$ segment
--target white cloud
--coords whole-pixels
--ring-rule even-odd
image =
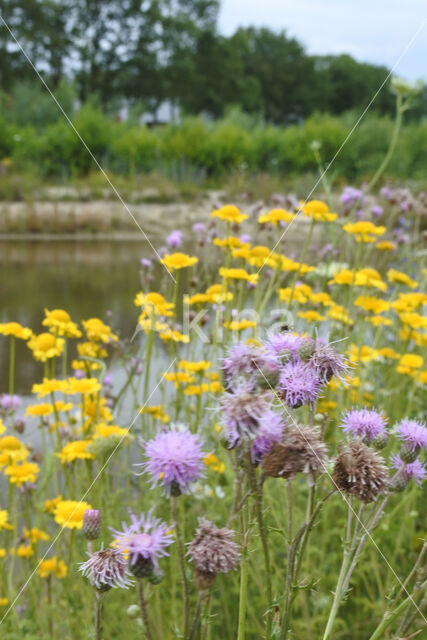
[[[385,65],[390,68],[394,65],[419,27],[424,23],[424,27],[394,72],[413,81],[423,76],[426,80],[427,40],[427,6],[425,0],[357,0],[258,0],[222,0],[219,25],[221,32],[229,35],[239,26],[266,26],[275,30],[285,29],[290,36],[294,36],[304,44],[308,52],[313,54],[342,53],[349,53],[359,60]]]

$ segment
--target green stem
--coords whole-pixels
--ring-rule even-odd
[[[173,496],[171,499],[171,503],[172,517],[174,521],[174,525],[176,534],[179,561],[183,584],[184,592],[184,638],[187,638],[188,634],[189,622],[190,606],[189,587],[186,573],[185,556],[184,543],[183,543],[181,527],[180,526],[178,514],[177,497]]]
[[[382,637],[387,628],[391,625],[402,612],[408,604],[413,603],[413,595],[409,594],[394,610],[390,612],[386,612],[382,620],[374,632],[369,638],[369,640],[377,640]],[[426,582],[420,587],[424,589],[427,584]]]
[[[295,273],[294,279],[293,280],[291,292],[289,300],[289,307],[291,310],[295,289],[296,283],[301,269],[301,265],[304,263],[307,251],[310,244],[315,224],[315,220],[316,219],[312,218],[309,230],[304,244],[302,253],[298,268]]]
[[[245,529],[245,524],[244,513],[242,512],[240,517],[241,535],[242,540],[241,544],[242,548],[240,583],[238,622],[238,631],[237,640],[245,640],[245,628],[246,616],[247,596],[248,571],[247,562],[247,532]]]
[[[148,612],[147,602],[144,594],[144,590],[143,579],[139,578],[137,581],[138,596],[142,619],[144,624],[145,630],[144,638],[148,640],[153,640],[153,636],[149,619]]]
[[[94,618],[95,640],[101,640],[101,621],[102,599],[102,593],[97,589],[95,589],[95,597]]]

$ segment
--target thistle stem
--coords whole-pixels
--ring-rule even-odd
[[[102,592],[95,588],[95,597],[94,616],[95,640],[101,640],[101,623],[102,601]]]
[[[141,615],[144,625],[145,631],[145,635],[148,640],[153,640],[152,632],[148,614],[148,609],[147,602],[145,597],[144,590],[143,580],[144,579],[140,578],[137,580],[138,596],[141,613]]]
[[[238,629],[237,640],[244,640],[245,636],[246,609],[247,603],[247,586],[248,578],[247,555],[248,533],[245,526],[245,515],[247,511],[247,503],[244,509],[240,514],[241,542],[242,553],[241,558],[240,590],[239,599],[239,610]]]
[[[179,562],[182,576],[184,595],[184,638],[187,638],[189,626],[190,608],[190,602],[188,581],[186,576],[185,553],[181,529],[179,521],[177,503],[177,497],[171,497],[171,503],[172,517],[174,521],[177,542]]]

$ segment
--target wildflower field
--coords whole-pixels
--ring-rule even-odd
[[[3,489],[0,517],[0,618],[2,638],[52,638],[243,639],[421,638],[426,625],[425,502],[422,485],[427,474],[423,458],[427,443],[425,416],[426,276],[421,241],[426,194],[414,197],[407,190],[385,187],[374,197],[348,186],[334,209],[328,198],[301,202],[288,196],[285,208],[264,209],[251,216],[233,204],[214,209],[208,222],[194,225],[191,255],[180,251],[184,235],[176,230],[166,240],[169,249],[141,262],[142,291],[135,291],[135,335],[126,340],[106,318],[74,318],[72,309],[46,309],[39,327],[27,327],[10,318],[0,328],[10,352],[9,387],[1,397],[0,454]],[[22,363],[14,356],[20,340],[40,365],[30,401],[23,404],[14,387]],[[303,247],[298,259],[291,258],[287,232],[302,221]],[[160,287],[151,289],[155,274]]]

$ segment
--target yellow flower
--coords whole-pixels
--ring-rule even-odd
[[[283,209],[278,208],[270,210],[267,214],[262,214],[257,221],[261,224],[270,223],[276,225],[282,222],[289,223],[295,219],[296,215],[287,211]]]
[[[355,301],[355,305],[367,311],[370,311],[376,314],[379,314],[386,311],[390,308],[390,304],[382,299],[377,298],[373,296],[359,296]]]
[[[371,323],[375,326],[381,326],[379,325],[387,326],[391,326],[393,323],[391,319],[383,316],[378,315],[374,315],[374,316],[367,318],[367,321]]]
[[[168,328],[160,333],[159,332],[159,336],[164,342],[168,342],[171,340],[174,342],[178,342],[189,343],[189,335],[183,334],[178,331]]]
[[[82,321],[82,324],[86,332],[88,339],[92,341],[101,342],[107,343],[111,341],[117,341],[118,337],[114,334],[112,332],[111,328],[98,318],[91,318],[85,321]]]
[[[194,256],[193,257],[183,253],[178,253],[171,254],[166,254],[164,258],[160,261],[170,270],[178,270],[189,267],[197,263],[198,263],[198,258]]]
[[[104,422],[108,422],[112,420],[112,414],[110,408],[108,407],[106,399],[102,397],[98,399],[92,400],[88,399],[85,395],[84,409],[84,413],[87,418],[89,423],[99,419]]]
[[[0,324],[0,334],[7,336],[12,336],[16,338],[24,340],[28,340],[32,335],[32,331],[30,328],[22,327],[19,323],[15,322],[10,322],[6,323]]]
[[[233,321],[223,323],[224,327],[232,331],[242,331],[249,328],[255,328],[257,325],[256,321],[249,320],[245,319],[240,320],[242,321],[232,320]]]
[[[73,408],[73,404],[71,402],[67,402],[67,403],[61,400],[54,402],[54,406],[57,412],[64,412],[69,411]]]
[[[117,425],[107,425],[103,423],[95,425],[94,438],[100,438],[98,437],[107,438],[113,436],[115,436],[119,438],[123,437],[132,437],[129,429],[123,428]]]
[[[81,342],[77,344],[77,350],[79,355],[88,357],[100,359],[104,358],[108,356],[108,352],[97,342],[88,341],[86,342]],[[97,363],[91,363],[92,365]]]
[[[34,550],[31,544],[26,545],[22,544],[21,544],[16,551],[16,554],[18,557],[29,558],[34,554]],[[11,549],[10,551],[13,555],[15,553],[15,549]]]
[[[370,346],[366,345],[359,347],[356,345],[352,344],[349,350],[349,359],[353,362],[367,362],[374,361],[378,356],[378,351],[371,348]]]
[[[378,242],[375,244],[375,248],[381,251],[392,251],[396,249],[397,247],[398,246],[394,243],[390,241],[381,241],[383,242]]]
[[[14,462],[23,461],[28,457],[29,453],[28,449],[14,436],[8,435],[0,438],[0,466],[7,465]]]
[[[48,512],[49,513],[54,513],[57,504],[62,501],[62,495],[58,495],[56,498],[50,499],[45,501],[44,506],[44,511]]]
[[[427,329],[427,317],[414,312],[411,313],[405,313],[400,315],[400,319],[403,324],[405,324],[414,329]]]
[[[209,454],[203,459],[206,465],[211,469],[219,473],[223,473],[225,470],[225,464],[221,461],[219,459],[215,454]]]
[[[222,248],[228,247],[229,248],[234,249],[249,248],[251,244],[247,243],[243,243],[238,237],[234,236],[229,236],[222,239],[218,238],[214,238],[213,244]]]
[[[208,301],[214,304],[220,302],[228,301],[232,300],[233,296],[231,292],[225,292],[223,284],[214,284],[209,287],[206,291],[206,295],[208,296]]]
[[[54,409],[52,404],[46,403],[42,403],[34,405],[28,406],[26,411],[26,415],[31,416],[47,416],[53,413]]]
[[[387,358],[394,359],[398,359],[400,358],[400,354],[396,352],[392,349],[388,347],[385,347],[380,349],[379,348],[378,352],[382,357]]]
[[[401,357],[396,369],[399,373],[408,375],[412,375],[418,369],[422,367],[423,363],[423,358],[416,354],[405,354]]]
[[[420,372],[418,377],[418,381],[422,384],[427,384],[427,370]]]
[[[380,274],[375,269],[365,268],[367,269],[362,269],[356,272],[353,270],[344,269],[334,274],[333,278],[329,282],[329,284],[343,284],[357,286],[369,286],[377,288],[384,291],[388,288],[382,280]]]
[[[301,304],[305,304],[307,301],[307,296],[310,295],[310,291],[307,292],[306,285],[295,285],[293,293],[293,300]],[[286,288],[278,290],[280,300],[289,303],[291,298],[292,290],[291,286]]]
[[[71,321],[69,314],[65,310],[59,309],[55,309],[51,311],[45,309],[46,318],[42,322],[43,326],[47,326],[50,330],[50,331],[56,335],[72,338],[80,338],[82,334],[75,323]]]
[[[32,351],[35,359],[42,362],[46,362],[47,359],[60,356],[63,350],[64,342],[63,338],[57,338],[50,333],[40,333],[42,334],[32,336],[27,345]]]
[[[0,435],[2,434],[6,431],[6,427],[3,422],[1,418],[0,419]]]
[[[384,234],[387,229],[383,226],[375,226],[372,222],[368,221],[359,221],[355,223],[348,223],[343,226],[343,230],[355,236],[357,242],[371,243],[376,241],[376,236],[380,236]]]
[[[185,299],[186,304],[190,305],[190,306],[198,304],[204,304],[210,302],[210,297],[206,294],[202,293],[198,293],[191,296],[187,296]]]
[[[397,300],[391,303],[391,307],[398,312],[410,312],[416,310],[420,306],[427,303],[427,294],[420,292],[412,292],[408,293],[400,293]]]
[[[89,445],[91,444],[91,440],[78,440],[71,442],[67,443],[60,452],[56,454],[60,459],[63,464],[67,463],[72,462],[77,459],[94,459],[94,455],[87,450]]]
[[[166,423],[170,421],[170,417],[165,413],[163,407],[160,405],[153,406],[146,406],[141,408],[139,412],[141,414],[147,413],[151,415],[156,419],[160,420],[161,422]]]
[[[92,394],[97,392],[102,388],[97,378],[85,378],[79,379],[72,377],[67,379],[67,384],[66,393],[71,394],[77,393],[82,394]]]
[[[26,483],[35,483],[37,479],[40,469],[36,463],[23,462],[22,464],[18,464],[14,461],[11,465],[7,466],[5,470],[5,474],[9,476],[9,480],[11,484],[15,484],[19,487]]]
[[[175,386],[178,387],[179,384],[189,383],[194,381],[194,376],[190,375],[190,373],[186,372],[168,372],[163,375],[165,380],[175,382]]]
[[[190,385],[184,390],[184,394],[187,395],[200,395],[208,391],[209,390],[209,386],[207,383],[203,383],[199,385]]]
[[[305,320],[310,323],[314,321],[318,321],[319,322],[325,320],[326,318],[314,310],[309,310],[305,311],[301,311],[297,313],[300,318],[306,319]]]
[[[419,284],[404,273],[394,269],[389,269],[387,273],[387,278],[390,283],[395,283],[407,285],[411,288],[416,288]]]
[[[233,205],[225,205],[219,209],[215,210],[211,213],[211,217],[216,217],[224,221],[234,224],[238,224],[242,222],[249,217],[246,214],[242,214],[238,208]]]
[[[329,308],[327,315],[331,318],[338,321],[344,324],[352,326],[354,324],[347,311],[343,306],[338,305],[334,305]]]
[[[141,291],[136,296],[134,302],[135,306],[141,307],[146,314],[150,316],[154,313],[158,315],[168,317],[173,316],[173,312],[174,304],[167,302],[165,298],[160,294],[156,292],[152,292],[145,294]]]
[[[7,510],[0,510],[0,530],[13,530],[13,525],[8,522],[9,515]]]
[[[233,250],[233,257],[238,258],[240,257],[246,260],[251,266],[255,266],[259,268],[265,265],[275,268],[277,267],[279,256],[273,252],[267,247],[260,245],[250,248],[252,249],[241,249]]]
[[[38,398],[41,398],[54,392],[60,391],[61,392],[67,392],[67,384],[65,380],[61,380],[51,379],[44,378],[42,383],[38,384],[34,384],[32,388],[32,392],[38,394]]]
[[[309,299],[311,303],[315,305],[320,304],[324,306],[331,306],[333,303],[329,294],[325,292],[320,292],[316,293],[310,293],[309,295]]]
[[[83,518],[85,511],[92,508],[91,505],[84,501],[65,500],[55,504],[54,515],[55,522],[64,527],[72,529],[74,528],[81,529],[83,522]]]
[[[49,578],[50,576],[54,576],[61,579],[65,577],[68,573],[68,569],[64,562],[61,560],[58,561],[57,556],[51,558],[40,562],[37,569],[37,573],[43,578]]]
[[[259,277],[258,274],[250,274],[242,268],[227,268],[221,267],[219,271],[220,276],[226,279],[238,279],[245,280],[253,284],[257,282]]]
[[[202,361],[195,362],[182,360],[178,363],[178,367],[187,371],[194,372],[196,373],[205,371],[211,367],[211,362],[202,360]]]
[[[5,607],[9,604],[9,599],[6,597],[2,597],[4,598],[0,598],[0,606]]]
[[[0,558],[4,558],[6,556],[6,552],[7,553],[5,548],[0,548]]]
[[[23,537],[29,540],[32,544],[36,544],[40,540],[45,541],[49,540],[49,535],[43,531],[35,527],[34,527],[29,530],[26,528],[24,528],[23,533]]]
[[[317,200],[313,200],[303,205],[303,215],[318,221],[334,221],[338,216],[338,214],[330,212],[327,204],[323,202]]]

